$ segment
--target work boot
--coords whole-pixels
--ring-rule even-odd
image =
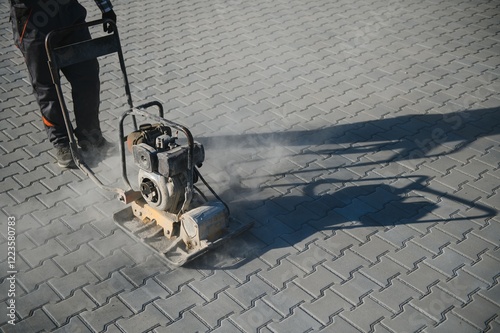
[[[56,147],[55,149],[55,153],[57,161],[58,166],[62,168],[70,168],[75,166],[70,148],[69,146],[63,146],[61,147]]]

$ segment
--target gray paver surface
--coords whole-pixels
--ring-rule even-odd
[[[1,157],[0,222],[0,296],[1,306],[0,329],[4,332],[313,332],[497,332],[500,328],[500,221],[497,211],[500,206],[500,25],[499,1],[319,0],[242,1],[238,0],[135,1],[125,0],[114,3],[135,104],[155,98],[164,104],[168,118],[186,125],[205,146],[207,157],[201,172],[228,203],[235,217],[256,222],[252,230],[182,268],[173,269],[115,226],[111,214],[124,206],[110,194],[99,189],[79,171],[58,169],[45,134],[20,53],[13,45],[6,0],[1,3],[0,72],[0,145]],[[102,82],[101,120],[107,138],[115,139],[118,115],[126,108],[116,57],[100,59]],[[16,326],[7,323],[9,281],[7,217],[16,218]],[[93,163],[98,175],[111,183],[118,182],[116,157]],[[93,1],[85,0],[89,18],[101,17]]]

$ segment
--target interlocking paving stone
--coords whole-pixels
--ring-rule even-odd
[[[31,215],[45,227],[40,228],[40,235],[34,236],[35,239],[45,236],[51,236],[51,233],[57,233],[66,236],[70,229],[67,228],[76,228],[78,227],[70,217],[69,219],[66,217],[74,215],[74,211],[62,202],[60,202],[55,204],[52,208],[40,210],[31,214]],[[63,221],[70,220],[70,223],[65,223],[62,228],[54,227],[55,224],[61,224],[58,222],[51,222],[50,224],[46,225],[49,221],[53,221],[59,218]],[[38,241],[39,243],[42,241]]]
[[[83,247],[87,248],[88,246],[86,244],[87,242],[100,236],[98,232],[90,225],[86,224],[79,229],[70,233],[58,235],[57,239],[62,245],[71,250],[75,250],[79,247]]]
[[[436,228],[450,234],[460,241],[465,240],[468,233],[472,231],[476,228],[479,228],[479,225],[473,221],[467,220],[462,220],[458,222],[460,223],[456,223],[456,221],[449,221],[449,222],[437,225]]]
[[[102,201],[106,198],[100,193],[96,190],[92,190],[83,195],[80,195],[76,198],[71,197],[64,201],[69,205],[67,206],[69,206],[76,211],[80,211],[84,209],[88,206],[97,204]]]
[[[233,279],[230,275],[223,271],[214,271],[212,274],[198,281],[193,281],[190,285],[201,295],[208,301],[215,299],[217,295],[226,289],[233,286],[237,284],[236,280]]]
[[[121,300],[130,308],[137,312],[141,310],[145,304],[152,302],[158,298],[163,298],[168,297],[169,293],[157,283],[151,279],[146,281],[145,285],[142,286],[132,291],[128,292],[121,293],[120,296]]]
[[[248,282],[242,284],[234,288],[230,288],[225,292],[247,310],[249,308],[254,304],[257,299],[261,299],[264,296],[273,292],[275,290],[267,284],[261,279],[257,276],[253,275]]]
[[[482,293],[483,291],[487,296],[491,291],[485,289],[489,286],[487,284],[462,270],[458,270],[455,277],[448,281],[440,281],[437,285],[443,290],[447,292],[454,297],[462,301],[463,305],[470,301],[471,295],[478,292]]]
[[[371,325],[382,320],[386,317],[391,317],[391,312],[382,306],[375,302],[369,298],[365,298],[362,304],[351,311],[342,312],[341,316],[352,323],[354,327],[355,326],[362,331],[369,331]]]
[[[336,284],[330,288],[354,305],[358,305],[362,303],[365,297],[370,294],[378,288],[377,284],[360,273],[356,272],[357,273],[353,273],[352,278],[346,282],[341,284]]]
[[[35,310],[33,315],[20,322],[18,322],[14,325],[7,324],[0,327],[4,333],[30,332],[40,332],[49,331],[55,328],[56,326],[52,320],[41,310]]]
[[[177,332],[182,331],[197,332],[201,333],[206,332],[210,329],[206,325],[190,312],[185,312],[181,318],[169,325],[165,327],[159,327],[154,330],[155,333],[160,333]],[[222,324],[220,328],[220,332],[232,332],[226,325]],[[212,331],[214,332],[218,330]]]
[[[75,196],[74,192],[66,188],[60,191],[47,193],[46,195],[40,196],[37,198],[48,208],[53,208],[54,206],[62,201],[67,205],[65,201],[74,197]],[[38,216],[38,214],[43,216],[43,211],[48,211],[48,209],[44,209],[43,208],[42,212],[37,212],[33,215]],[[48,218],[44,217],[40,219],[46,223],[48,223]],[[68,206],[74,211],[78,211],[69,205]]]
[[[204,299],[192,289],[187,286],[181,289],[181,291],[175,294],[164,299],[157,300],[154,302],[156,306],[172,318],[175,319],[182,317],[190,309],[197,305],[205,303]]]
[[[303,270],[304,272],[309,273],[313,272],[315,266],[326,260],[330,260],[332,256],[327,252],[314,244],[310,244],[306,250],[297,254],[290,255],[287,259]]]
[[[406,270],[403,267],[392,260],[385,257],[381,257],[378,263],[371,266],[367,266],[360,269],[359,271],[369,278],[374,281],[382,287],[387,287],[395,277],[399,276],[403,272]]]
[[[74,317],[69,320],[69,323],[55,330],[54,332],[61,333],[77,332],[80,333],[88,333],[94,332],[78,317]]]
[[[429,288],[429,293],[422,298],[417,300],[413,300],[409,303],[420,311],[428,316],[438,323],[444,320],[445,314],[460,305],[460,301],[453,297],[452,297],[445,292],[439,288],[434,286]]]
[[[280,262],[290,254],[290,250],[288,248],[289,244],[282,239],[278,239],[270,245],[264,249],[264,253],[260,256],[261,260],[262,260],[271,266],[274,267],[278,266]]]
[[[384,241],[380,238],[376,237],[372,237],[370,240],[361,246],[352,248],[353,251],[367,259],[372,263],[378,262],[380,257],[385,254],[390,252],[394,252],[395,249],[396,248],[389,243]]]
[[[142,262],[146,260],[152,253],[151,250],[141,243],[131,243],[129,244],[124,246],[120,249],[134,261],[137,262]]]
[[[255,275],[258,273],[269,269],[270,267],[266,264],[259,258],[252,255],[245,261],[245,264],[240,267],[236,270],[232,270],[228,271],[229,276],[230,275],[242,284],[250,281],[253,275]],[[236,239],[237,245],[241,245],[239,241],[241,238]],[[242,236],[245,237],[247,236]]]
[[[76,250],[65,255],[54,258],[54,261],[67,273],[71,273],[76,267],[81,265],[92,260],[92,258],[99,258],[99,255],[91,248],[85,244]]]
[[[95,228],[102,234],[108,236],[113,234],[118,229],[116,225],[109,220],[109,215],[100,213],[98,210],[90,209],[86,209],[91,211],[87,214],[93,214],[95,221],[91,222],[91,225]],[[108,246],[102,244],[104,243],[101,239],[101,242],[96,242],[97,246],[102,246],[104,250],[110,251],[114,251],[116,249],[112,247],[118,245],[113,243]],[[117,234],[110,237],[119,240],[122,236],[119,231]],[[99,239],[93,239],[97,241]]]
[[[303,277],[298,277],[293,281],[311,295],[315,298],[320,297],[324,291],[331,287],[332,285],[339,284],[343,281],[341,278],[324,267],[320,265],[316,267],[314,272]]]
[[[455,244],[451,244],[449,247],[455,251],[461,254],[474,261],[479,261],[481,255],[488,250],[492,250],[497,246],[493,243],[491,243],[483,239],[478,237],[472,232],[466,235],[466,239],[460,242]]]
[[[283,263],[269,270],[258,273],[261,278],[275,289],[281,290],[281,289],[285,288],[286,283],[296,278],[296,277],[303,276],[304,272],[294,265],[287,261],[283,261]]]
[[[426,294],[429,290],[430,287],[438,283],[439,281],[446,280],[446,275],[432,268],[424,263],[420,263],[415,270],[408,273],[405,272],[398,276],[398,280],[399,279],[413,288],[417,290],[422,294]]]
[[[117,250],[110,255],[102,259],[91,262],[87,265],[92,272],[101,279],[104,279],[109,276],[113,272],[125,267],[135,264],[135,262],[125,255],[121,250]]]
[[[38,228],[32,228],[28,232],[27,230],[26,235],[38,245],[42,245],[50,240],[56,236],[60,235],[60,234],[64,235],[71,231],[69,227],[59,220],[55,220],[46,226]]]
[[[460,308],[456,308],[453,312],[457,314],[459,317],[463,318],[479,329],[484,329],[489,321],[497,317],[498,313],[496,312],[496,308],[493,303],[485,299],[479,295],[473,295],[472,298],[473,302],[471,302],[464,307]]]
[[[223,333],[227,332],[230,333],[237,333],[241,332],[241,330],[237,328],[237,326],[229,319],[225,319],[227,320],[222,320],[219,326],[210,332]]]
[[[376,300],[377,302],[382,304],[396,314],[403,310],[402,305],[407,303],[413,299],[417,299],[420,297],[420,293],[411,287],[402,283],[398,280],[394,279],[389,287],[383,290],[376,290],[370,294],[370,297]]]
[[[134,285],[139,286],[143,284],[145,280],[157,274],[165,271],[170,270],[163,261],[158,260],[153,257],[149,257],[147,260],[135,266],[122,269],[121,271],[126,278],[131,281]]]
[[[221,320],[234,314],[239,314],[244,309],[224,293],[218,294],[216,299],[204,304],[200,307],[196,307],[191,311],[196,315],[212,328],[216,328]]]
[[[31,238],[24,234],[24,231],[32,229],[35,229],[40,227],[40,225],[36,219],[29,215],[27,215],[23,217],[23,222],[20,226],[16,224],[16,234],[19,233],[23,238],[24,243],[20,241],[21,248],[20,246],[19,250],[32,248],[32,247],[36,242],[31,240]],[[10,214],[6,214],[5,219],[7,221],[9,216],[14,216]],[[7,236],[8,230],[7,228],[3,233]]]
[[[200,272],[182,268],[170,271],[155,276],[155,279],[161,284],[173,293],[176,293],[181,290],[181,287],[190,283],[195,280],[199,280],[204,276]]]
[[[498,6],[495,2],[413,3],[397,0],[388,3],[377,0],[360,3],[317,0],[309,3],[293,0],[278,3],[192,0],[164,5],[157,0],[114,3],[134,102],[156,99],[164,103],[167,117],[188,127],[207,150],[203,174],[229,204],[235,217],[256,222],[251,231],[182,268],[173,269],[119,229],[112,221],[112,212],[125,207],[111,194],[100,190],[79,170],[59,170],[44,130],[20,51],[13,46],[10,23],[3,19],[0,26],[6,33],[0,40],[0,90],[1,210],[2,219],[15,215],[19,322],[14,331],[92,332],[167,332],[181,330],[207,332],[304,332],[405,332],[494,332],[500,329],[498,284],[500,256],[499,184],[498,59]],[[116,56],[101,57],[101,124],[107,138],[115,138],[118,115],[126,109]],[[96,166],[97,175],[110,182],[120,184],[117,158],[109,158]],[[89,19],[102,15],[96,5],[84,2]],[[7,230],[1,230],[0,247],[6,248]],[[0,331],[14,330],[1,319]],[[8,3],[1,3],[0,11],[8,16]],[[0,259],[0,267],[7,267],[6,259]]]
[[[307,312],[317,320],[326,326],[330,323],[335,321],[335,315],[343,311],[351,310],[352,304],[350,303],[330,289],[327,289],[318,299],[311,302],[306,302],[300,306]]]
[[[499,274],[498,268],[499,261],[494,259],[490,256],[487,255],[489,254],[485,254],[480,257],[482,259],[479,261],[474,263],[474,265],[468,266],[464,266],[464,270],[470,273],[484,281],[490,285],[494,283]]]
[[[283,317],[271,307],[262,301],[258,299],[255,303],[255,306],[243,312],[234,318],[234,322],[242,329],[245,331],[254,331],[263,326],[274,321],[277,321]]]
[[[362,332],[347,321],[339,316],[337,316],[333,322],[333,323],[318,332],[331,332],[335,331],[336,332],[357,333]]]
[[[19,218],[20,218],[24,215],[25,215],[45,209],[45,206],[39,201],[35,198],[30,198],[28,199],[22,203],[8,207],[4,208],[4,212],[5,210],[9,216],[15,216]],[[47,223],[49,222],[48,220]]]
[[[57,303],[45,305],[43,308],[51,317],[58,325],[62,325],[71,317],[84,310],[90,310],[96,307],[93,301],[80,290],[77,290],[72,296]]]
[[[293,314],[289,316],[282,321],[278,323],[271,323],[268,327],[272,330],[278,332],[286,331],[287,332],[305,332],[309,330],[314,331],[318,330],[321,326],[321,324],[300,308],[296,308],[293,312]]]
[[[22,287],[28,291],[34,290],[36,286],[46,281],[55,277],[61,277],[65,275],[63,271],[51,260],[45,260],[41,265],[30,270],[25,272],[17,277],[17,281]]]
[[[447,249],[443,249],[443,253],[438,255],[432,259],[427,258],[424,262],[426,262],[430,266],[443,273],[450,277],[455,274],[456,270],[463,266],[472,263],[467,258],[461,255],[454,251],[450,250],[446,248]]]
[[[133,314],[131,310],[126,307],[120,300],[114,297],[106,304],[92,311],[87,311],[80,314],[83,319],[87,322],[94,331],[98,332],[103,331],[106,325],[115,321],[120,318],[128,317]]]
[[[434,326],[435,322],[414,308],[410,304],[402,305],[403,311],[393,317],[386,317],[381,321],[385,326],[394,331],[398,332],[402,332],[406,331],[415,332],[425,327],[429,328]]]
[[[119,327],[127,332],[143,332],[149,330],[158,326],[165,325],[172,321],[162,313],[153,305],[147,305],[145,310],[129,318],[123,319],[119,319],[117,323]]]
[[[48,303],[52,303],[60,301],[62,299],[45,283],[40,285],[37,289],[19,298],[16,308],[17,313],[23,318],[25,318],[29,316],[33,310],[39,308],[44,305]]]
[[[293,282],[287,285],[285,292],[279,292],[275,294],[267,293],[269,294],[265,296],[261,299],[267,304],[280,313],[283,317],[287,317],[292,309],[304,302],[310,301],[313,298]]]
[[[427,258],[432,258],[432,253],[429,251],[416,245],[416,244],[411,241],[406,244],[405,247],[398,251],[393,254],[390,253],[386,256],[395,261],[399,264],[404,266],[408,270],[412,270],[416,268],[416,264],[422,261]]]
[[[499,300],[498,296],[500,288],[497,283],[495,286],[491,287],[491,289],[485,290],[482,288],[484,290],[479,291],[479,294],[485,298],[497,304],[498,305],[500,298]],[[473,288],[471,287],[470,287],[471,289]]]
[[[106,237],[99,239],[95,239],[89,242],[90,246],[92,246],[97,252],[103,256],[107,256],[116,249],[127,243],[130,238],[121,230],[116,230],[110,235]],[[111,221],[108,222],[111,223]]]
[[[317,245],[331,253],[335,256],[340,256],[344,251],[352,246],[356,239],[342,230],[336,230],[334,235],[330,237],[323,240],[323,239],[316,241]]]
[[[342,256],[336,258],[331,262],[325,262],[323,265],[339,276],[344,280],[349,280],[354,272],[366,266],[369,266],[369,262],[357,254],[350,250],[346,250]]]
[[[458,332],[456,333],[463,332],[463,333],[470,332],[481,332],[481,330],[475,327],[452,312],[446,314],[446,320],[440,324],[436,326],[432,326],[427,328],[427,332]]]
[[[98,281],[97,277],[84,266],[78,266],[75,271],[68,274],[60,278],[57,277],[49,280],[49,283],[62,297],[66,298],[76,290],[78,290],[82,287],[89,284],[94,283]]]
[[[100,305],[102,305],[107,302],[110,297],[124,291],[128,291],[133,289],[133,285],[129,282],[118,272],[112,274],[110,278],[98,283],[91,284],[83,288],[87,295],[93,299],[93,301]]]
[[[437,229],[432,228],[429,233],[420,238],[416,238],[411,241],[416,244],[434,253],[435,256],[441,252],[444,247],[446,247],[454,241],[454,238],[441,231]]]

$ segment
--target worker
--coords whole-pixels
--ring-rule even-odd
[[[74,167],[74,163],[69,145],[69,140],[62,112],[48,66],[45,48],[45,37],[51,31],[85,22],[87,11],[77,0],[10,0],[11,9],[10,16],[12,24],[15,45],[19,48],[23,55],[35,97],[40,109],[43,123],[49,139],[53,146],[58,165],[63,168]],[[68,66],[61,69],[71,86],[75,120],[76,126],[74,132],[78,144],[84,153],[98,154],[104,152],[112,146],[102,135],[99,120],[100,87],[99,74],[99,65],[96,59]],[[90,38],[90,33],[87,27],[65,34],[60,41],[61,45],[82,41]],[[102,18],[116,22],[116,17],[110,0],[94,0],[102,13]],[[106,33],[112,33],[112,27],[105,23],[103,28]]]

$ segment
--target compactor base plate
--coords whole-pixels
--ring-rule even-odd
[[[187,249],[181,238],[174,236],[170,238],[166,237],[163,228],[153,220],[145,222],[134,215],[133,208],[129,206],[124,209],[117,212],[113,215],[114,220],[118,225],[121,228],[133,238],[139,240],[163,258],[169,264],[175,266],[181,266],[205,253],[210,250],[223,244],[230,239],[242,233],[250,228],[253,223],[244,223],[236,219],[230,217],[228,228],[225,229],[219,238],[213,241],[204,241],[196,250]]]

